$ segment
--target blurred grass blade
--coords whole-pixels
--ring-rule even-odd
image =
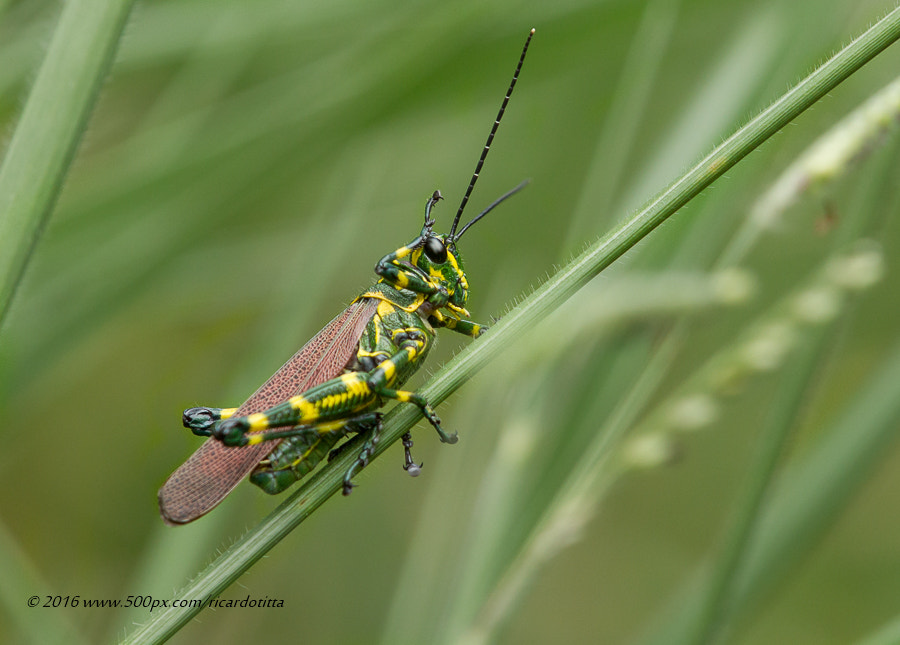
[[[791,357],[769,410],[766,426],[762,431],[756,456],[750,468],[749,480],[734,505],[735,515],[722,541],[723,545],[711,572],[709,585],[703,592],[698,620],[686,642],[699,644],[716,642],[728,625],[728,615],[733,609],[732,603],[736,575],[747,554],[747,549],[756,529],[785,447],[800,415],[817,370],[829,354],[821,350],[834,327],[824,326],[810,331],[797,352]]]
[[[755,540],[738,580],[736,596],[744,600],[762,599],[773,582],[779,581],[789,568],[788,563],[799,559],[845,507],[863,483],[869,480],[880,459],[888,454],[888,448],[897,438],[897,425],[900,418],[900,342],[889,350],[879,370],[859,388],[859,393],[824,434],[823,439],[810,455],[787,473],[762,523],[759,538]]]
[[[721,641],[730,616],[740,609],[733,606],[736,573],[742,565],[754,532],[784,444],[800,412],[805,394],[828,355],[826,341],[830,336],[827,327],[814,327],[804,340],[801,350],[790,362],[787,373],[770,409],[768,427],[763,431],[760,454],[751,469],[751,478],[744,496],[735,503],[736,517],[725,538],[722,552],[712,565],[708,585],[700,592],[702,609],[698,613],[698,622],[684,642],[707,643]],[[785,211],[803,195],[830,182],[847,172],[851,164],[867,154],[893,125],[900,105],[900,78],[879,91],[814,142],[778,179],[756,204],[730,247],[732,261],[739,261],[761,234],[783,218]],[[868,220],[873,208],[855,208],[856,220]],[[845,236],[863,225],[858,222],[853,226],[845,222],[842,230]],[[831,274],[846,276],[850,271],[832,269]]]
[[[85,642],[73,624],[68,611],[41,610],[41,605],[46,602],[47,597],[46,590],[55,588],[44,581],[28,556],[19,546],[4,524],[0,523],[0,603],[9,622],[15,625],[19,634],[29,639],[21,642],[46,643],[68,643],[79,645]],[[34,597],[38,598],[38,605],[28,604]]]
[[[848,45],[715,149],[705,158],[639,211],[564,267],[501,320],[484,338],[470,345],[446,365],[418,392],[435,405],[439,404],[515,339],[570,297],[585,284],[744,157],[900,37],[900,10],[899,6]],[[357,437],[341,454],[308,480],[290,497],[217,559],[189,585],[178,593],[179,598],[205,598],[218,595],[339,489],[345,472],[355,460],[361,437]],[[177,608],[170,607],[157,614],[127,637],[126,642],[163,642],[201,611],[202,607]],[[398,406],[386,415],[383,434],[373,456],[379,455],[420,419],[420,412],[412,406]]]
[[[661,366],[669,363],[680,347],[684,337],[678,333],[668,335],[666,339],[651,355],[648,366],[628,389],[625,397],[601,426],[579,460],[573,467],[513,558],[489,588],[474,600],[481,607],[461,617],[445,641],[468,645],[481,645],[491,642],[539,573],[553,558],[580,538],[585,525],[592,519],[599,503],[622,472],[615,449],[624,434],[631,428],[653,394],[666,372]],[[631,353],[641,353],[646,349],[635,344],[618,358],[623,367],[633,363]],[[599,419],[598,410],[591,410],[586,419]],[[511,529],[511,522],[494,529],[499,532]],[[495,560],[503,559],[498,549],[489,555]],[[507,426],[503,431],[510,434],[518,429]],[[458,594],[461,600],[467,600],[464,594]],[[467,555],[463,564],[468,564],[470,559]],[[455,614],[462,613],[454,606]]]
[[[91,2],[72,0],[64,5],[49,48],[32,89],[0,170],[0,326],[3,321],[13,295],[36,244],[54,206],[103,81],[111,64],[132,4],[131,0],[108,0]]]
[[[897,423],[900,418],[900,343],[896,343],[880,368],[859,390],[858,394],[824,433],[821,441],[807,458],[789,469],[770,497],[772,501],[759,524],[759,531],[751,542],[747,555],[736,577],[733,596],[724,619],[735,620],[734,611],[737,607],[744,615],[765,597],[813,547],[859,489],[870,477],[880,459],[888,454],[888,447],[897,437]],[[664,643],[682,642],[682,636],[695,623],[701,610],[702,591],[708,583],[710,570],[705,570],[674,596],[678,599],[666,612],[664,621],[654,627],[654,636],[641,642]]]
[[[883,626],[876,632],[870,635],[863,640],[857,641],[857,645],[897,645],[900,641],[900,616],[898,616]]]
[[[566,248],[573,248],[582,243],[587,232],[595,235],[599,229],[598,212],[608,218],[617,189],[623,182],[623,175],[629,163],[629,152],[635,149],[635,143],[650,101],[651,94],[671,40],[680,7],[680,0],[651,0],[644,9],[639,27],[625,58],[619,81],[612,95],[612,103],[608,111],[585,176],[593,179],[586,182],[568,227]],[[616,155],[609,155],[610,150],[618,151]]]

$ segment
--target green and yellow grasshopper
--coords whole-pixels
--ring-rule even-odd
[[[466,307],[470,287],[456,245],[464,233],[491,210],[524,187],[525,182],[501,196],[459,230],[458,226],[516,83],[534,30],[529,33],[507,92],[448,234],[435,233],[431,211],[442,197],[438,190],[426,201],[424,225],[416,239],[381,258],[374,270],[381,279],[358,297],[288,361],[239,408],[191,408],[183,412],[183,424],[197,435],[210,437],[164,484],[158,495],[162,518],[169,524],[187,524],[215,507],[249,472],[251,481],[270,494],[280,493],[315,468],[319,462],[334,451],[337,443],[351,432],[368,434],[357,460],[344,476],[343,494],[351,493],[353,475],[367,464],[381,431],[380,407],[389,399],[417,405],[444,443],[456,443],[457,435],[446,433],[429,402],[419,394],[400,388],[421,365],[435,341],[435,328],[447,328],[476,339],[486,328],[472,321]],[[412,437],[407,432],[403,437],[405,469],[415,477],[420,469],[411,456]]]

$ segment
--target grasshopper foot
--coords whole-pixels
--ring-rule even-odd
[[[342,495],[347,496],[352,493],[352,489],[356,486],[352,481],[353,475],[359,470],[368,465],[370,459],[374,452],[375,448],[380,441],[381,423],[381,413],[372,414],[370,436],[365,443],[359,455],[356,460],[351,466],[345,475],[343,482]]]
[[[458,442],[458,437],[457,433],[448,434],[442,428],[440,420],[429,405],[425,407],[423,407],[423,412],[427,419],[437,432],[442,443],[454,444]]]
[[[404,448],[404,452],[405,462],[403,467],[411,477],[416,477],[420,475],[423,464],[416,464],[413,459],[411,453],[411,448],[413,445],[411,434],[408,432],[401,437]]]

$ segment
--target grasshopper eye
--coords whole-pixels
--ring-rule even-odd
[[[431,262],[438,264],[442,264],[446,262],[448,257],[447,250],[443,242],[438,237],[428,237],[424,245],[424,250],[425,254]]]

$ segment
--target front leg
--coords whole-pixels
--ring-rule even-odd
[[[421,235],[410,243],[383,257],[375,266],[375,272],[386,281],[400,289],[405,289],[427,295],[429,301],[437,308],[443,307],[449,300],[449,293],[443,285],[435,282],[420,269],[416,266],[414,261],[406,262],[401,261],[420,251],[425,238]]]
[[[441,312],[436,310],[429,315],[429,323],[436,328],[446,328],[468,336],[474,338],[478,337],[485,332],[488,328],[480,324],[470,320],[455,318],[452,316],[445,316]]]
[[[429,296],[429,301],[439,308],[445,305],[450,298],[446,288],[432,280],[426,273],[416,266],[416,254],[420,253],[435,221],[430,215],[432,209],[442,197],[439,191],[435,191],[426,203],[425,214],[425,224],[420,235],[408,244],[385,256],[376,264],[375,273],[391,284],[401,289],[406,289]]]

